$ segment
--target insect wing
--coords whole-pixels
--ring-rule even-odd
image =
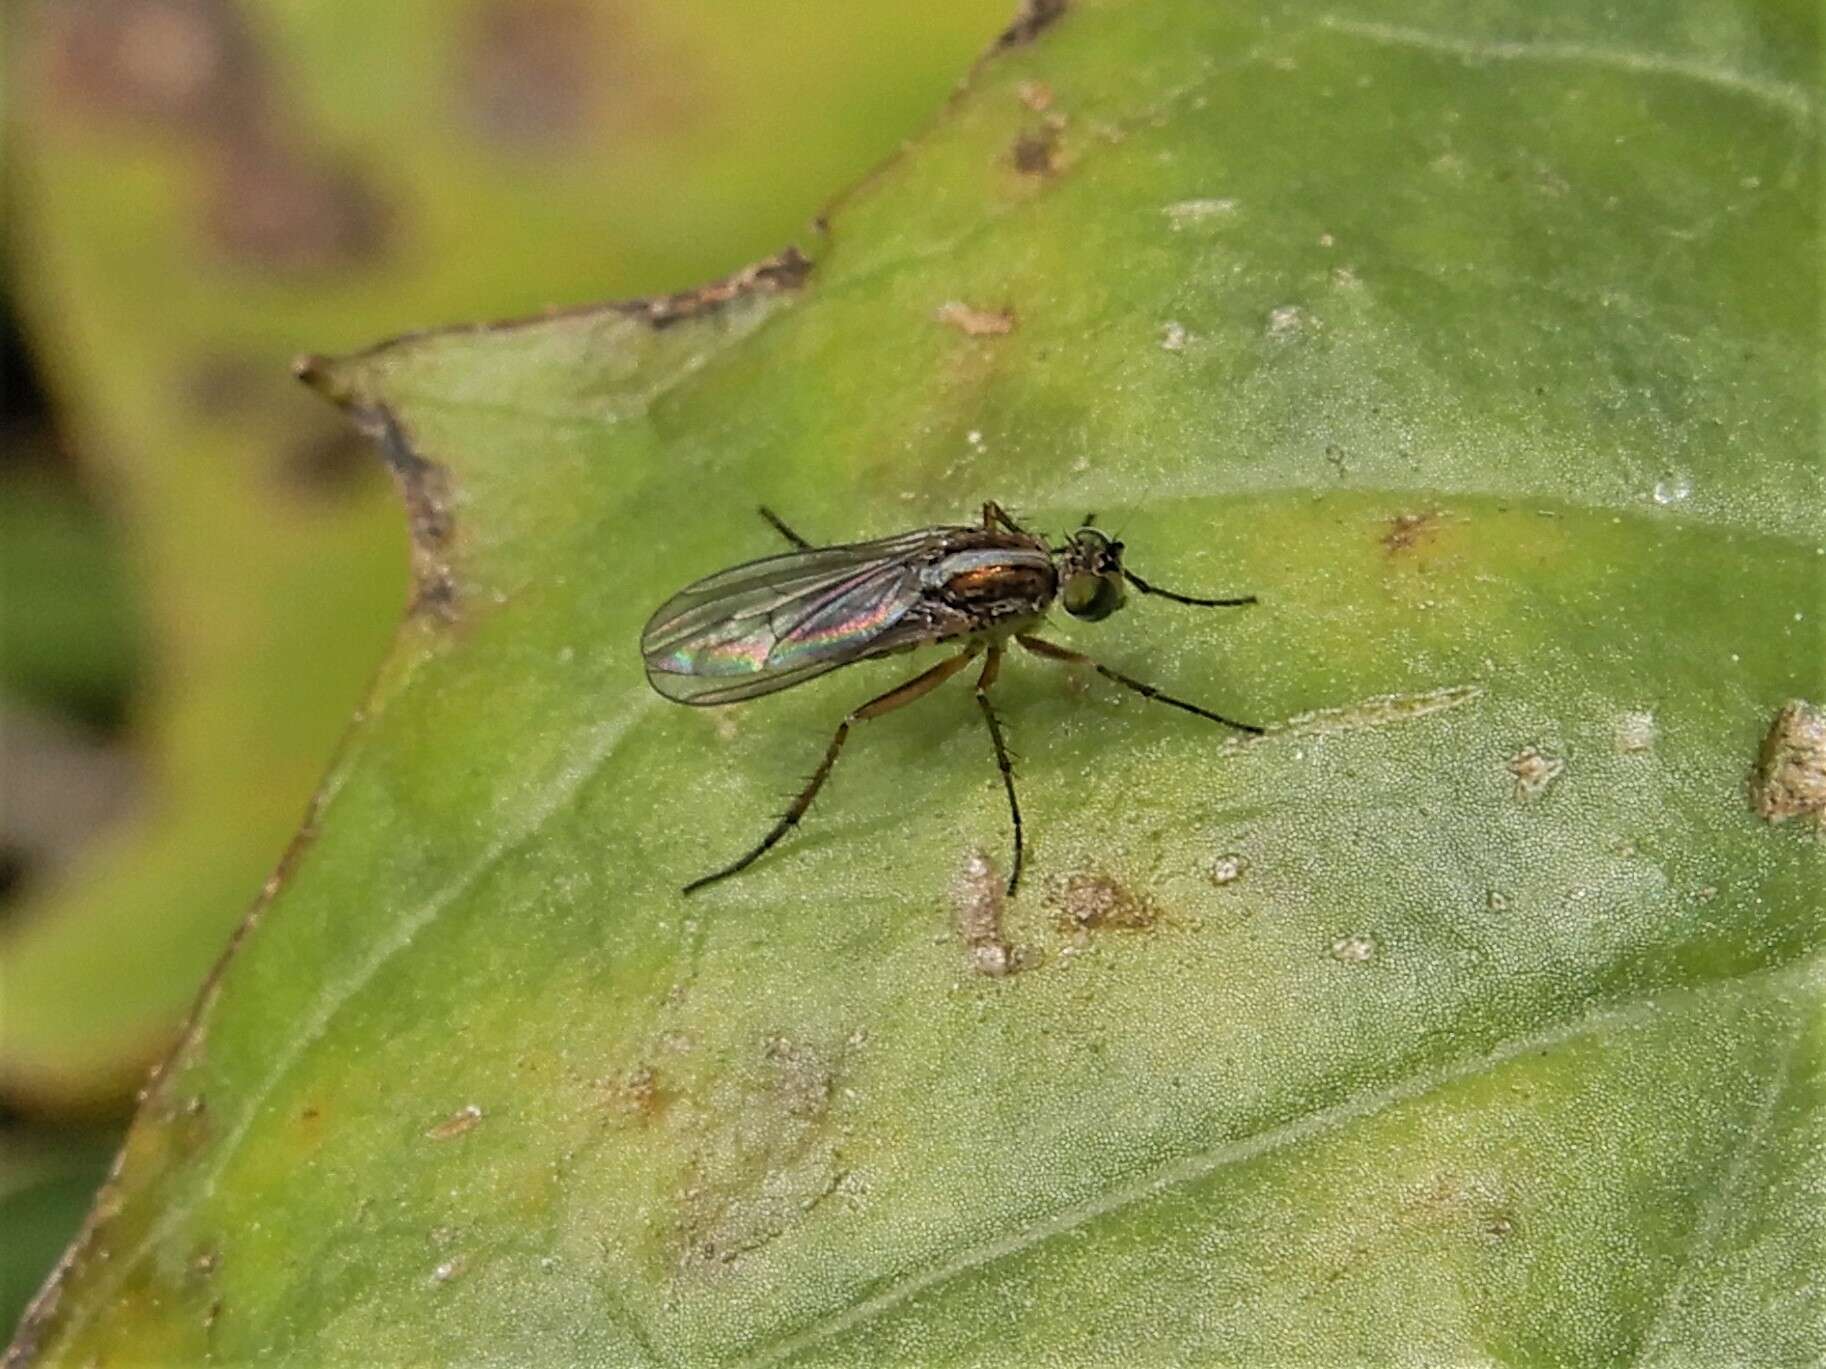
[[[731,703],[784,689],[871,654],[921,597],[920,569],[927,556],[942,551],[948,530],[938,527],[872,542],[794,552],[736,567],[692,584],[661,606],[642,632],[642,650],[650,683],[666,698],[694,705]]]

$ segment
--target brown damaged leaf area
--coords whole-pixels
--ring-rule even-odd
[[[1060,130],[1056,123],[1050,121],[1044,125],[1024,131],[1017,136],[1010,149],[1009,156],[1010,163],[1016,172],[1036,179],[1050,177],[1060,169]]]
[[[1058,889],[1048,896],[1048,902],[1058,910],[1057,926],[1065,932],[1088,932],[1104,930],[1141,931],[1153,927],[1161,916],[1160,910],[1146,894],[1130,888],[1111,875],[1100,872],[1081,872],[1069,876]]]
[[[451,476],[446,466],[426,456],[400,419],[386,407],[350,390],[336,375],[337,360],[309,354],[293,363],[296,378],[343,409],[358,429],[374,442],[396,483],[407,512],[413,583],[410,615],[451,623],[460,615],[460,586],[452,563],[457,534]],[[746,295],[796,292],[804,286],[813,263],[794,246],[722,279],[695,289],[639,299],[591,305],[464,328],[427,330],[384,341],[358,355],[364,357],[443,334],[504,331],[534,326],[559,318],[580,318],[607,312],[633,318],[657,330],[711,314]]]
[[[1805,700],[1796,699],[1786,702],[1776,715],[1763,742],[1752,786],[1752,802],[1757,815],[1774,825],[1795,817],[1810,816],[1826,831],[1826,711]]]
[[[449,97],[458,121],[493,150],[504,154],[563,155],[603,141],[638,142],[702,129],[719,93],[701,81],[702,57],[688,46],[653,33],[651,20],[639,5],[588,0],[485,0],[463,7]]]
[[[469,1104],[457,1110],[441,1122],[426,1130],[425,1135],[428,1140],[445,1141],[457,1138],[472,1130],[482,1121],[484,1114],[482,1108],[475,1104]]]
[[[1026,0],[1016,18],[999,36],[996,43],[998,50],[1029,44],[1064,15],[1068,7],[1067,0]]]
[[[1017,97],[1027,108],[1041,114],[1050,108],[1054,97],[1051,87],[1045,81],[1027,80],[1019,83],[1016,88]]]
[[[749,294],[793,292],[803,287],[812,271],[812,262],[795,247],[789,247],[777,255],[754,264],[723,280],[695,289],[611,306],[620,312],[644,320],[657,329],[710,313],[732,301]]]
[[[51,88],[77,112],[135,123],[147,122],[186,131],[224,131],[250,125],[264,108],[269,78],[240,9],[226,0],[92,0],[88,3],[44,6],[48,27],[46,53]]]
[[[392,350],[447,336],[507,333],[555,322],[611,314],[645,322],[657,330],[714,313],[733,302],[752,295],[791,294],[806,286],[815,265],[797,246],[789,246],[777,253],[703,286],[672,293],[555,308],[536,313],[472,324],[420,329],[396,335],[350,355],[335,357],[307,353],[292,363],[295,377],[345,411],[362,404],[362,397],[350,392],[336,374],[338,367]]]
[[[395,482],[407,515],[413,591],[408,611],[412,617],[428,617],[448,623],[455,620],[458,610],[458,588],[450,557],[456,530],[451,509],[451,482],[448,469],[422,455],[399,420],[383,405],[358,403],[349,395],[334,393],[323,358],[306,357],[294,364],[297,377],[342,405],[357,429],[374,443]]]
[[[481,136],[508,147],[541,148],[572,143],[590,128],[592,109],[604,81],[593,60],[611,46],[597,30],[598,11],[575,0],[495,0],[478,8],[470,19],[456,98]]]
[[[934,319],[971,337],[1003,336],[1015,331],[1016,317],[1011,306],[996,310],[976,308],[955,299],[942,305],[935,311]]]
[[[1436,536],[1440,515],[1436,510],[1422,513],[1403,513],[1389,520],[1387,531],[1381,540],[1382,547],[1392,556],[1411,550]]]
[[[651,1064],[642,1064],[615,1078],[600,1081],[599,1086],[606,1106],[613,1112],[634,1119],[645,1126],[662,1119],[674,1097],[673,1092],[664,1086],[659,1070]]]
[[[49,85],[78,116],[107,118],[132,128],[160,127],[188,137],[202,161],[203,201],[196,213],[201,232],[218,255],[235,266],[286,275],[312,275],[378,261],[397,228],[397,219],[365,167],[289,132],[294,120],[275,93],[270,67],[240,7],[223,0],[93,0],[80,4],[45,6],[47,33],[43,50]]]
[[[209,239],[222,256],[235,264],[293,276],[317,274],[378,262],[394,232],[395,217],[366,171],[349,160],[259,133],[228,142],[215,156],[205,220]]]

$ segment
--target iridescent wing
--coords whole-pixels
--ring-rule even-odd
[[[968,529],[928,528],[877,541],[792,552],[725,570],[692,584],[662,605],[642,631],[641,647],[649,681],[662,696],[695,706],[730,703],[782,690],[872,654],[917,641],[924,631],[902,621],[921,598],[921,568],[944,550],[949,536]]]

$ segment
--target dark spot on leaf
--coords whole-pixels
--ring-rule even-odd
[[[258,51],[239,8],[227,0],[66,0],[40,8],[46,19],[46,53],[52,90],[78,109],[128,122],[203,133],[250,127],[260,116],[265,82]]]
[[[183,381],[182,392],[186,404],[197,416],[205,418],[220,418],[246,413],[252,406],[251,401],[271,378],[268,368],[245,355],[219,354],[206,357],[193,366]]]
[[[1421,513],[1403,513],[1388,521],[1388,530],[1382,539],[1382,545],[1391,556],[1413,549],[1423,540],[1429,539],[1437,533],[1438,512]]]
[[[1058,926],[1065,931],[1122,930],[1144,930],[1153,926],[1159,917],[1159,910],[1144,896],[1130,890],[1109,874],[1082,872],[1071,876],[1047,899],[1059,911]]]
[[[233,354],[216,354],[195,363],[181,383],[185,404],[199,420],[257,425],[260,431],[276,434],[273,444],[249,444],[271,463],[267,473],[281,495],[324,504],[339,503],[364,489],[377,471],[369,445],[358,433],[293,391],[280,388],[280,380],[267,360]]]
[[[1010,160],[1015,170],[1024,175],[1039,177],[1050,176],[1056,169],[1059,134],[1056,128],[1046,125],[1036,129],[1024,131],[1017,137],[1010,150]]]
[[[316,275],[372,262],[380,255],[386,238],[387,214],[378,191],[352,162],[255,133],[223,145],[212,168],[206,220],[209,237],[219,252],[235,264],[283,275]]]
[[[1751,801],[1758,816],[1771,823],[1780,823],[1794,817],[1811,815],[1819,829],[1826,832],[1826,711],[1805,700],[1793,699],[1784,703],[1772,722],[1762,744],[1751,786]]]
[[[278,469],[279,482],[284,491],[321,502],[337,502],[363,488],[372,469],[371,452],[365,440],[349,428],[337,426],[328,430],[308,433],[297,438],[281,453]]]
[[[23,708],[0,706],[0,769],[17,793],[32,795],[31,802],[0,805],[0,894],[34,887],[42,880],[53,880],[83,851],[83,843],[122,818],[141,797],[137,757],[129,747],[107,743],[49,712]],[[5,587],[0,585],[0,613],[6,612]],[[17,907],[3,907],[0,918],[17,911]]]
[[[12,845],[0,842],[0,903],[6,914],[14,910],[18,894],[27,884],[32,863],[23,851]]]
[[[488,140],[518,149],[574,144],[589,128],[598,79],[596,68],[607,44],[596,23],[601,11],[573,0],[493,0],[473,12],[458,75],[459,98],[470,123]]]
[[[1031,42],[1065,13],[1068,6],[1068,0],[1024,0],[1014,20],[998,37],[996,44],[997,48],[1010,48]]]

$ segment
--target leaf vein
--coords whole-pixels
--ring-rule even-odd
[[[1508,61],[1527,60],[1598,65],[1621,70],[1699,81],[1764,103],[1811,127],[1817,118],[1811,95],[1800,85],[1709,64],[1692,58],[1584,43],[1461,38],[1412,27],[1333,16],[1322,17],[1321,27],[1387,45],[1415,47],[1476,60]]]
[[[1774,1116],[1776,1103],[1788,1087],[1806,1030],[1807,1013],[1796,1013],[1790,1040],[1770,1076],[1768,1090],[1756,1108],[1749,1127],[1728,1164],[1722,1182],[1711,1186],[1685,1247],[1681,1265],[1670,1283],[1641,1339],[1635,1362],[1642,1365],[1652,1362],[1665,1344],[1673,1316],[1683,1299],[1702,1256],[1713,1247],[1750,1160],[1761,1145]]]

